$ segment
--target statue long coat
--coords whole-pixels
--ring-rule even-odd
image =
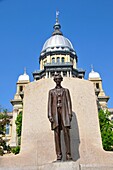
[[[61,88],[62,90],[61,97],[62,95],[62,113],[61,113],[63,124],[65,127],[69,127],[71,126],[70,117],[72,117],[72,107],[70,95],[69,90],[65,88]],[[48,104],[48,118],[52,117],[53,119],[53,123],[51,123],[51,129],[54,130],[59,124],[58,119],[57,104],[57,97],[56,88],[53,89],[49,91]]]

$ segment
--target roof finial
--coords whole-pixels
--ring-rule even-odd
[[[92,73],[94,70],[93,63],[92,65],[91,63],[91,67]]]
[[[24,67],[24,74],[26,74],[26,67]]]
[[[58,18],[59,14],[59,11],[57,9],[56,14],[56,22],[59,22]]]
[[[61,31],[60,30],[61,26],[58,19],[59,13],[58,9],[56,12],[56,22],[54,26],[53,25],[54,31],[52,35],[63,35]]]

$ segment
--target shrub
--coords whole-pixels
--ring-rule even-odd
[[[20,146],[15,146],[17,147],[11,148],[11,152],[15,154],[15,155],[19,153],[20,151]]]

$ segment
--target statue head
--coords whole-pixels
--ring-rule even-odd
[[[55,73],[54,77],[54,81],[55,81],[57,85],[61,84],[61,81],[63,81],[63,76],[62,78],[61,74],[57,73]]]

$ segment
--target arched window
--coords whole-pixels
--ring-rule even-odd
[[[57,63],[60,63],[60,57],[57,57]]]
[[[52,61],[52,63],[55,63],[55,58],[53,56]]]
[[[62,57],[62,63],[66,62],[65,61],[64,57]]]

